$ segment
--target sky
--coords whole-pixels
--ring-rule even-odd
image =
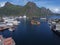
[[[58,13],[60,13],[60,0],[0,0],[0,6],[2,6],[2,8],[5,4],[5,2],[11,2],[12,4],[19,5],[23,6],[27,4],[26,3],[30,1],[36,3],[37,6],[40,7],[44,7],[48,8],[52,11]]]

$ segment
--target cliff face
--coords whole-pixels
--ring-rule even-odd
[[[46,7],[40,7],[42,8],[37,7],[35,3],[31,2],[28,2],[25,6],[21,6],[10,4],[12,3],[7,2],[4,7],[0,8],[0,15],[9,15],[7,16],[12,15],[17,16],[18,15],[22,15],[26,14],[28,16],[44,16],[53,14],[50,10],[45,8]]]

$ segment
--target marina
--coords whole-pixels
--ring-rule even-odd
[[[28,21],[27,20],[27,25],[23,20],[22,22],[18,27],[14,33],[13,37],[17,45],[57,45],[57,43],[60,44],[60,36],[59,38],[58,34],[53,33],[52,29],[51,31],[49,26],[48,23],[49,22],[41,22],[40,20],[41,24],[39,25],[33,25]],[[19,34],[21,35],[18,35]]]
[[[50,19],[48,22],[49,26],[51,30],[59,35],[60,35],[60,19]]]
[[[59,6],[60,2],[59,0],[0,0],[0,45],[60,45],[60,4]]]
[[[9,31],[9,29],[7,29],[1,32],[0,30],[1,35],[3,35],[3,37],[7,39],[7,38],[12,37],[12,38],[15,42],[16,45],[39,45],[37,44],[41,45],[45,45],[43,44],[50,45],[54,45],[52,44],[56,45],[57,43],[60,44],[60,38],[58,34],[54,33],[51,29],[49,25],[51,23],[47,24],[49,23],[46,21],[42,21],[40,20],[40,24],[39,25],[37,24],[31,24],[31,21],[30,23],[31,20],[26,20],[25,22],[25,19],[21,19],[19,24],[16,29],[13,30],[15,31]],[[55,24],[54,21],[53,24]],[[39,20],[35,20],[38,21],[39,21]],[[43,18],[43,20],[44,20],[44,19]],[[34,23],[35,23],[35,22],[34,21]],[[24,41],[24,42],[23,43],[23,41]]]
[[[0,20],[0,31],[4,30],[5,29],[9,29],[11,31],[15,30],[13,29],[17,27],[18,24],[19,26],[20,21],[17,20],[17,17],[13,18],[14,17],[2,17]],[[18,19],[20,20],[19,17]],[[2,20],[3,20],[3,21],[2,22]]]
[[[0,17],[0,44],[3,45],[16,45],[14,40],[12,38],[13,33],[19,24],[21,23],[20,20],[23,19],[25,20],[26,18],[26,16],[21,17],[23,18],[17,17]],[[7,34],[9,34],[9,35],[8,39],[7,37],[3,37],[5,36],[3,35],[8,36],[3,33],[8,30]]]

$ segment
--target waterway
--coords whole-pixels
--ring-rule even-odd
[[[49,26],[47,22],[41,22],[41,24],[37,26],[38,25],[31,25],[29,21],[24,21],[22,20],[21,22],[15,30],[14,32],[9,32],[11,31],[6,30],[2,32],[0,32],[0,35],[4,35],[2,36],[6,38],[13,36],[11,37],[15,40],[16,44],[17,45],[60,45],[60,36],[59,36],[56,34],[51,30],[50,30]]]

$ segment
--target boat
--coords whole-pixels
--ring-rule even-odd
[[[0,23],[0,31],[3,31],[9,29],[5,23],[1,22]]]
[[[55,20],[51,21],[49,26],[52,31],[60,35],[60,19],[56,20],[58,21]]]
[[[13,31],[20,23],[20,21],[19,21],[14,18],[3,18],[3,21],[0,21],[0,31],[5,31],[3,30],[9,29],[9,31]]]
[[[40,25],[40,18],[36,17],[32,17],[31,22],[32,25]]]
[[[1,34],[0,37],[0,45],[15,45],[15,41],[11,38],[13,37],[5,38],[4,38]]]
[[[34,25],[40,25],[40,22],[36,20],[31,20],[31,24]]]

